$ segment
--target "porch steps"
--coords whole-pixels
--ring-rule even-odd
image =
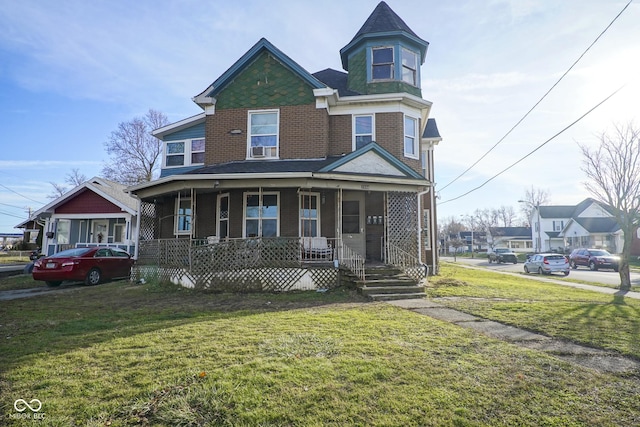
[[[384,265],[367,267],[365,270],[365,282],[356,282],[359,292],[373,300],[378,301],[425,298],[424,287],[417,284],[415,280],[407,276],[400,270],[392,266]]]

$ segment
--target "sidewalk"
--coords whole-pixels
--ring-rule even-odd
[[[485,319],[445,307],[429,299],[409,299],[405,300],[386,301],[386,303],[440,320],[455,324],[461,327],[472,329],[485,335],[529,349],[541,351],[565,361],[603,372],[631,374],[640,375],[640,362],[615,353],[579,345]]]

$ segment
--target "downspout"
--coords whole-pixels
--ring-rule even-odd
[[[421,265],[425,265],[423,259],[422,231],[423,227],[422,200],[422,196],[430,192],[431,188],[428,189],[417,193],[418,201],[418,248],[419,262]],[[433,233],[433,230],[430,230],[430,238]],[[435,262],[433,265],[435,266]],[[433,248],[432,251],[433,254]]]
[[[134,259],[138,260],[139,252],[139,239],[141,223],[142,210],[141,203],[141,199],[136,196],[137,202],[137,213],[136,226],[136,230],[134,234],[134,243],[135,247],[134,252]]]

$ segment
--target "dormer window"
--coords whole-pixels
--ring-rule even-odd
[[[380,47],[372,49],[372,80],[388,80],[394,78],[394,51],[393,47]]]
[[[417,56],[415,52],[402,48],[402,77],[403,81],[412,85],[417,86]]]

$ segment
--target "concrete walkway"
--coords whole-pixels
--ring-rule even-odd
[[[462,327],[474,330],[491,337],[523,347],[544,352],[550,355],[566,361],[603,372],[633,374],[640,374],[640,362],[633,359],[624,357],[612,352],[592,348],[553,338],[489,320],[484,319],[443,306],[432,300],[426,299],[414,299],[387,301],[389,304],[440,320],[452,323]]]

